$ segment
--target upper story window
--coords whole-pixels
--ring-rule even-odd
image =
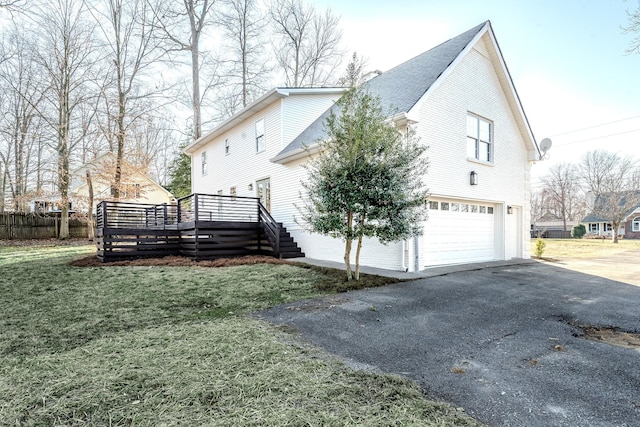
[[[207,174],[207,155],[206,151],[203,151],[201,154],[201,172],[202,176],[208,175]]]
[[[229,155],[230,154],[230,150],[229,141],[227,137],[224,141],[224,149],[225,155]]]
[[[472,114],[467,114],[467,156],[471,159],[475,159],[486,162],[493,162],[493,123]]]
[[[264,151],[266,147],[265,138],[264,119],[259,119],[255,124],[256,152],[258,153]]]

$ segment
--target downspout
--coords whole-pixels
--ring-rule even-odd
[[[408,269],[405,262],[406,240],[402,240],[401,249],[401,268],[403,272],[408,272]]]
[[[414,271],[419,273],[420,269],[419,246],[419,241],[418,236],[414,236],[414,246],[415,260]]]

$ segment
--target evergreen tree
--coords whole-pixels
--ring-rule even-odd
[[[186,145],[185,141],[180,147],[178,156],[175,158],[170,167],[168,190],[177,198],[188,196],[191,192],[191,157],[182,152]]]
[[[364,237],[374,237],[383,243],[399,241],[420,233],[419,222],[425,219],[425,203],[428,193],[422,181],[427,169],[427,160],[424,154],[426,147],[422,145],[408,128],[404,133],[392,123],[388,122],[377,97],[372,96],[362,87],[355,87],[346,92],[337,103],[338,113],[332,111],[325,123],[327,138],[319,142],[321,151],[308,165],[309,178],[303,185],[307,193],[305,205],[300,208],[302,223],[309,230],[345,240],[344,260],[348,279],[359,279],[359,259]],[[357,242],[354,273],[349,266],[353,241]]]

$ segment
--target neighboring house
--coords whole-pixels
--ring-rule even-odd
[[[561,218],[552,213],[547,213],[532,224],[532,237],[536,237],[539,235],[542,237],[559,238],[566,237],[565,235],[571,232],[574,226],[578,225],[580,221],[566,221],[566,232],[565,229],[565,224]]]
[[[611,218],[607,218],[596,213],[589,213],[581,222],[586,227],[587,236],[595,237],[596,236],[612,236],[612,225]],[[640,204],[628,210],[618,230],[618,236],[633,239],[640,239]],[[596,199],[596,204],[602,202]],[[622,199],[621,204],[627,200]]]
[[[431,266],[529,257],[530,231],[530,166],[540,157],[538,148],[491,27],[488,21],[366,82],[371,93],[380,97],[383,108],[393,112],[391,119],[403,130],[410,126],[428,147],[429,171],[425,179],[431,195],[424,208],[429,210],[429,218],[423,225],[424,235],[411,240],[385,245],[375,240],[365,240],[360,264],[389,269],[415,271]],[[301,206],[301,183],[308,176],[304,166],[317,145],[316,141],[325,137],[324,121],[335,102],[343,92],[344,88],[275,88],[184,149],[192,157],[192,191],[198,193],[260,197],[275,219],[283,223],[308,257],[342,262],[345,242],[307,231],[296,221],[300,216],[296,206]]]
[[[113,153],[107,152],[72,172],[71,189],[71,199],[75,209],[84,212],[88,211],[88,199],[89,193],[86,172],[90,170],[94,196],[94,208],[99,201],[108,200],[113,200],[114,189],[112,184],[116,158]],[[122,180],[120,202],[126,202],[152,204],[172,203],[176,201],[171,193],[129,163],[124,160],[122,168]]]

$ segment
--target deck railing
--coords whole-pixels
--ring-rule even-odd
[[[104,201],[99,203],[96,215],[97,227],[100,228],[156,229],[177,224],[177,205],[162,204],[158,205],[123,202]]]
[[[195,193],[178,200],[178,223],[197,221],[251,222],[259,222],[259,210],[260,202],[258,198],[203,194]]]
[[[193,194],[186,197],[179,199],[175,205],[165,204],[158,205],[123,202],[104,201],[99,204],[97,210],[97,227],[104,229],[136,229],[145,230],[171,228],[178,228],[179,224],[192,223],[197,224],[201,222],[233,222],[256,223],[277,255],[280,250],[280,226],[261,203],[258,198],[202,194]]]

